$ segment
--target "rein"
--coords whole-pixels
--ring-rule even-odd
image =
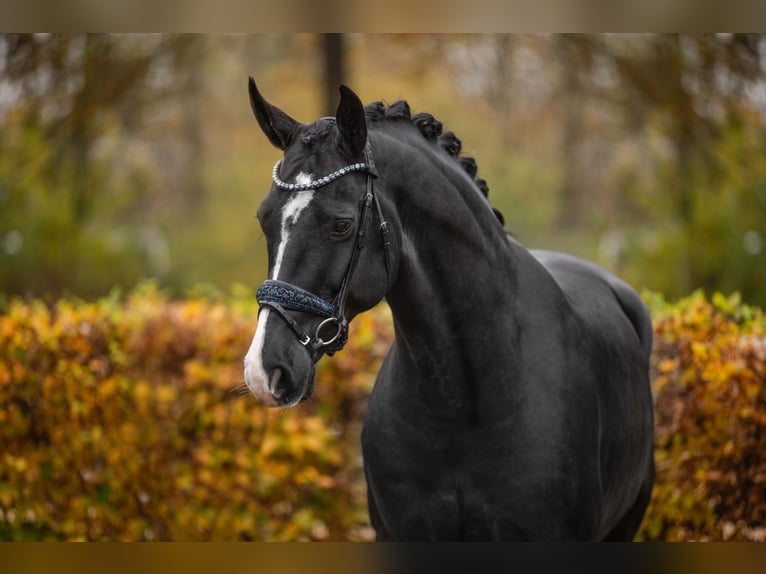
[[[272,179],[277,187],[284,190],[297,192],[316,189],[330,183],[347,174],[362,171],[367,173],[365,191],[361,200],[358,230],[350,259],[344,276],[335,298],[331,303],[312,293],[287,282],[268,279],[257,289],[256,298],[261,308],[268,307],[275,310],[297,336],[300,342],[310,353],[315,362],[323,352],[331,356],[343,348],[347,342],[349,322],[345,315],[345,307],[351,281],[362,249],[373,204],[379,221],[379,229],[384,249],[386,271],[388,275],[391,271],[389,230],[378,199],[374,192],[373,180],[378,176],[371,158],[369,142],[364,152],[368,162],[351,164],[323,177],[304,184],[290,184],[283,181],[277,176],[281,160],[277,161],[272,172]],[[315,315],[323,319],[316,328],[313,338],[297,323],[287,310],[299,311]]]

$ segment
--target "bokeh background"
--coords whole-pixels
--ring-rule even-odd
[[[243,386],[242,365],[258,315],[253,290],[266,276],[266,245],[254,216],[280,152],[270,146],[251,115],[246,78],[252,74],[266,98],[303,122],[334,113],[341,81],[367,101],[408,99],[413,112],[429,111],[456,134],[488,183],[490,200],[505,216],[507,229],[528,246],[568,251],[600,263],[639,289],[654,315],[655,344],[651,370],[655,400],[657,481],[639,540],[766,540],[766,287],[766,36],[757,34],[522,35],[390,34],[124,35],[4,34],[0,36],[0,540],[371,540],[358,435],[374,378],[394,334],[385,304],[354,320],[347,349],[318,363],[315,397],[293,410],[275,411],[260,407]]]
[[[151,276],[180,296],[200,283],[257,285],[265,274],[265,247],[253,215],[269,184],[270,168],[279,156],[262,135],[249,110],[245,80],[252,74],[267,98],[304,122],[333,112],[338,83],[345,82],[365,101],[407,99],[414,111],[430,111],[462,140],[465,154],[477,158],[480,176],[489,181],[491,201],[505,214],[508,228],[526,245],[570,251],[596,261],[636,285],[676,297],[696,289],[740,291],[745,301],[766,305],[766,38],[760,35],[369,35],[275,34],[253,35],[39,35],[0,35],[0,286],[3,292],[55,298],[66,293],[92,298]]]

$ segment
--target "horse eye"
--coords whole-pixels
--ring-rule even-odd
[[[352,220],[347,220],[338,220],[334,223],[333,230],[333,234],[338,236],[346,234],[350,229],[352,224]]]

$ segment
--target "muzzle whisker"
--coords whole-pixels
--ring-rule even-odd
[[[229,394],[236,394],[240,396],[244,396],[249,394],[250,392],[249,388],[244,381],[229,389]]]

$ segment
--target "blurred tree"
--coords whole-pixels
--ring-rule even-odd
[[[736,221],[758,213],[766,219],[766,205],[763,200],[753,202],[758,187],[766,181],[763,162],[751,161],[746,153],[737,157],[734,163],[727,147],[736,143],[731,138],[738,132],[753,146],[750,151],[761,158],[766,151],[764,107],[752,95],[762,86],[766,67],[766,41],[762,35],[741,34],[725,35],[715,34],[695,35],[659,34],[626,39],[607,36],[588,37],[590,47],[613,62],[623,89],[617,94],[628,120],[661,132],[664,141],[670,144],[671,155],[657,160],[658,188],[671,199],[657,203],[667,206],[681,235],[672,246],[683,254],[683,271],[678,277],[676,295],[701,285],[712,290],[730,284],[726,277],[735,276],[743,282],[732,285],[747,292],[748,298],[766,302],[766,294],[740,270],[757,263],[746,250]],[[761,265],[765,262],[762,253],[757,253]],[[746,181],[744,188],[731,184]]]
[[[269,98],[302,121],[335,112],[340,82],[349,81],[365,101],[409,99],[414,111],[431,111],[462,139],[466,152],[475,156],[496,204],[519,239],[532,246],[564,249],[602,263],[635,284],[678,296],[696,287],[722,291],[740,290],[747,301],[766,305],[766,44],[762,35],[495,35],[433,34],[351,35],[285,34],[207,36],[175,35],[0,35],[0,291],[100,295],[116,283],[128,287],[141,277],[154,276],[180,293],[197,282],[255,281],[265,274],[265,250],[252,219],[277,153],[254,128],[243,85],[248,73],[255,76]],[[370,74],[385,61],[385,73]]]
[[[552,54],[560,69],[547,105],[557,111],[562,155],[562,175],[556,225],[582,230],[606,225],[611,228],[610,237],[625,246],[625,230],[636,225],[634,245],[622,260],[633,279],[648,275],[653,287],[678,297],[694,288],[741,290],[749,300],[766,303],[759,272],[752,268],[766,264],[762,238],[766,232],[766,199],[761,191],[766,181],[763,158],[766,152],[766,106],[762,96],[766,69],[766,40],[762,34],[713,34],[697,35],[657,34],[649,35],[555,35],[537,49]],[[600,149],[601,162],[585,156],[589,149]],[[585,209],[600,216],[590,223],[582,218]],[[608,198],[598,197],[599,186],[608,188]],[[647,229],[665,225],[662,231],[649,234]],[[599,201],[599,210],[592,210],[593,201]],[[617,165],[621,148],[623,165]]]
[[[4,84],[17,88],[19,95],[14,105],[24,115],[24,123],[42,128],[46,138],[55,149],[50,166],[51,173],[61,173],[65,165],[72,166],[74,193],[72,198],[76,222],[81,223],[90,214],[96,191],[104,183],[96,181],[90,161],[97,143],[107,130],[114,129],[113,121],[128,132],[136,132],[141,125],[142,117],[155,106],[183,93],[185,103],[199,90],[198,68],[193,64],[199,55],[199,37],[186,35],[151,38],[95,34],[81,35],[51,35],[19,34],[0,36],[0,42],[5,43]],[[186,131],[193,146],[199,137],[190,126]]]
[[[55,296],[66,286],[99,293],[105,285],[97,285],[101,258],[110,256],[104,234],[93,236],[94,228],[111,228],[121,219],[127,224],[153,202],[170,200],[190,212],[199,202],[201,193],[200,158],[200,131],[194,97],[200,90],[199,71],[200,37],[187,35],[151,36],[32,34],[0,35],[0,89],[13,95],[0,110],[0,124],[6,134],[27,135],[22,141],[8,136],[0,145],[8,156],[5,198],[17,197],[3,207],[16,206],[21,212],[5,214],[9,220],[3,231],[18,233],[21,240],[42,250],[33,270],[29,258],[9,257],[6,249],[2,281],[5,290],[22,291],[34,286]],[[163,250],[158,228],[145,228],[133,241],[146,244],[146,252],[128,245],[138,259],[158,259],[150,244]],[[158,186],[166,193],[154,199],[146,194],[146,180],[164,172],[170,185]],[[147,124],[158,125],[180,125],[163,134],[155,131],[156,140],[146,140]],[[140,262],[126,263],[116,274],[126,278],[135,274]],[[183,155],[183,168],[170,174],[170,158]],[[134,147],[155,145],[156,154],[149,151],[131,155],[131,141]],[[32,194],[23,181],[39,190],[37,210],[30,205]],[[56,208],[56,232],[44,212]],[[55,243],[66,237],[66,248],[57,253]],[[107,270],[101,278],[106,283],[116,278]],[[34,173],[27,158],[38,155]],[[81,284],[72,275],[82,272]],[[184,136],[169,140],[178,131]],[[25,229],[18,229],[22,217]],[[154,160],[164,165],[151,166]],[[148,163],[140,156],[152,158]]]

